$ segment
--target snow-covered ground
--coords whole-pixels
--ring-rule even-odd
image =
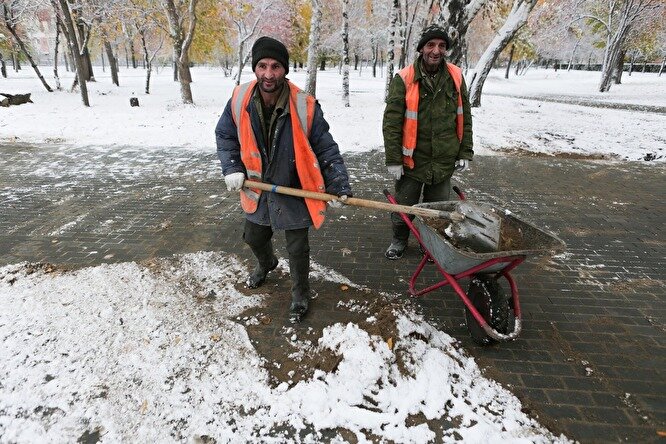
[[[244,295],[234,287],[247,271],[237,258],[216,253],[199,253],[156,260],[148,266],[128,262],[67,272],[22,264],[0,267],[0,442],[71,442],[88,437],[100,438],[102,442],[204,442],[210,436],[218,442],[319,442],[321,430],[334,430],[335,442],[346,442],[342,433],[352,434],[360,442],[371,442],[372,437],[398,442],[425,443],[435,439],[435,431],[425,422],[413,423],[419,415],[447,426],[440,432],[445,441],[535,443],[569,442],[564,436],[556,437],[522,412],[519,400],[496,383],[482,376],[474,360],[461,351],[450,336],[437,330],[411,311],[397,312],[394,328],[397,332],[391,343],[380,336],[370,334],[355,323],[335,324],[325,329],[316,344],[289,326],[280,331],[295,348],[294,357],[330,352],[342,358],[334,371],[315,370],[310,379],[271,386],[265,364],[249,340],[245,327],[262,321],[256,317],[238,317],[245,309],[261,304],[266,295]],[[317,278],[353,286],[348,280],[315,264]],[[371,325],[379,321],[370,314],[366,322]]]
[[[347,440],[350,432],[360,443],[378,439],[417,443],[433,440],[436,432],[428,421],[414,421],[418,417],[448,425],[440,433],[444,440],[471,442],[559,442],[567,438],[556,437],[522,413],[519,400],[494,382],[482,377],[474,361],[455,345],[455,341],[406,308],[395,313],[396,339],[390,343],[353,323],[330,325],[316,342],[308,343],[295,328],[284,327],[280,333],[301,353],[332,353],[341,359],[334,371],[317,370],[307,379],[272,385],[264,361],[249,340],[247,328],[262,319],[239,317],[245,310],[260,307],[268,295],[242,293],[236,286],[247,272],[239,257],[214,253],[199,253],[171,258],[156,258],[152,264],[120,263],[67,272],[45,266],[24,263],[0,267],[0,442],[70,442],[79,440],[167,442],[176,441],[206,442],[210,436],[221,442],[319,441],[320,431],[334,429],[337,443]],[[89,84],[91,108],[82,107],[79,95],[67,92],[46,93],[29,69],[0,80],[0,93],[32,93],[33,104],[0,108],[0,150],[11,149],[9,142],[54,143],[75,155],[79,146],[125,145],[156,149],[176,147],[214,153],[213,129],[234,85],[218,69],[195,68],[193,90],[196,106],[181,105],[178,85],[171,81],[168,68],[153,77],[152,94],[143,94],[143,71],[122,69],[119,89],[97,68],[97,82]],[[650,154],[663,163],[666,119],[663,114],[591,107],[488,95],[474,112],[476,150],[480,155],[515,149],[546,153],[614,156],[620,159],[639,160]],[[653,74],[634,74],[606,95],[594,93],[598,73],[531,70],[525,76],[503,80],[501,72],[493,73],[486,86],[487,93],[529,96],[544,94],[618,103],[664,105],[666,80]],[[339,75],[335,71],[319,72],[318,97],[343,152],[380,149],[383,82],[366,71],[351,76],[351,108],[342,107]],[[318,279],[353,285],[333,270],[319,270]],[[298,84],[303,84],[303,70],[289,76]],[[129,107],[130,96],[141,100],[138,108]],[[200,295],[215,295],[202,303]],[[368,326],[378,321],[368,314]]]
[[[584,106],[501,96],[496,94],[520,96],[546,96],[607,103],[666,106],[666,76],[658,77],[655,73],[624,75],[622,85],[615,85],[605,94],[595,92],[600,73],[595,72],[531,69],[524,75],[503,79],[503,70],[493,71],[486,82],[481,107],[473,109],[475,149],[478,154],[520,150],[548,154],[561,153],[631,160],[657,159],[660,163],[666,159],[666,114]],[[10,72],[8,80],[0,78],[0,93],[32,93],[34,104],[11,107],[0,111],[0,141],[49,142],[76,145],[135,145],[158,148],[177,146],[206,151],[214,150],[214,126],[233,89],[232,79],[223,77],[222,70],[213,68],[194,68],[192,90],[196,106],[186,106],[181,103],[178,84],[172,81],[169,68],[153,75],[150,95],[144,94],[145,72],[140,69],[123,69],[120,74],[121,88],[112,85],[107,74],[96,68],[97,82],[89,84],[91,108],[83,107],[78,93],[61,92],[47,93],[30,68],[25,68],[19,73]],[[318,73],[317,95],[342,152],[371,150],[382,146],[381,126],[385,78],[373,78],[367,68],[360,73],[352,71],[350,79],[350,108],[344,108],[341,95],[341,77],[335,69]],[[305,71],[299,70],[288,75],[298,85],[304,85]],[[129,107],[129,97],[139,97],[141,107]],[[62,84],[71,86],[71,73],[65,73]],[[250,79],[253,73],[244,71],[244,79]],[[43,73],[51,72],[44,66]]]

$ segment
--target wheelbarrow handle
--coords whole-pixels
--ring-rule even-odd
[[[249,180],[245,180],[244,187],[257,189],[270,192],[324,201],[339,201],[347,205],[404,213],[423,217],[436,218],[442,218],[456,222],[464,220],[465,216],[457,212],[451,212],[389,203],[350,197],[343,201],[337,196],[329,194],[282,186]]]

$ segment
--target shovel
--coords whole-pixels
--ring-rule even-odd
[[[460,211],[447,211],[368,200],[350,197],[342,201],[335,195],[281,186],[248,180],[244,180],[244,187],[258,189],[264,191],[324,201],[340,201],[347,205],[397,212],[428,218],[439,218],[451,221],[453,229],[452,234],[462,240],[466,240],[473,237],[483,244],[486,250],[497,251],[499,246],[501,218],[496,214],[485,211],[468,202],[464,202],[465,206],[460,208]]]

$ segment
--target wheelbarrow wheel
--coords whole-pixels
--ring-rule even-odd
[[[490,326],[500,333],[505,334],[509,334],[511,312],[509,301],[503,289],[496,278],[488,275],[477,275],[471,280],[467,295],[471,302]],[[466,321],[467,328],[474,342],[480,345],[488,345],[497,341],[490,337],[486,333],[476,320],[469,309],[465,307]]]

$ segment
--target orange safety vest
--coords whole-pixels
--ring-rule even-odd
[[[315,104],[315,99],[300,89],[289,81],[286,82],[290,90],[289,104],[292,128],[294,153],[297,173],[301,184],[302,189],[321,193],[325,191],[324,181],[317,158],[309,143],[309,137],[314,116]],[[241,147],[241,159],[246,169],[248,179],[262,181],[262,165],[261,156],[252,127],[250,116],[247,108],[252,97],[257,80],[236,86],[233,92],[231,103],[232,116],[237,128],[238,139]],[[319,228],[325,219],[326,202],[318,200],[305,198],[305,202],[315,228]],[[261,191],[257,189],[242,188],[240,193],[242,209],[249,214],[256,212]]]
[[[419,82],[414,81],[415,75],[415,69],[413,63],[398,72],[401,77],[406,87],[406,108],[403,121],[402,140],[402,144],[403,164],[412,170],[414,166],[413,153],[416,148],[417,136],[419,94]],[[456,131],[459,141],[462,142],[463,134],[463,106],[461,92],[462,74],[462,70],[454,64],[446,63],[447,68],[454,82],[457,92]]]

